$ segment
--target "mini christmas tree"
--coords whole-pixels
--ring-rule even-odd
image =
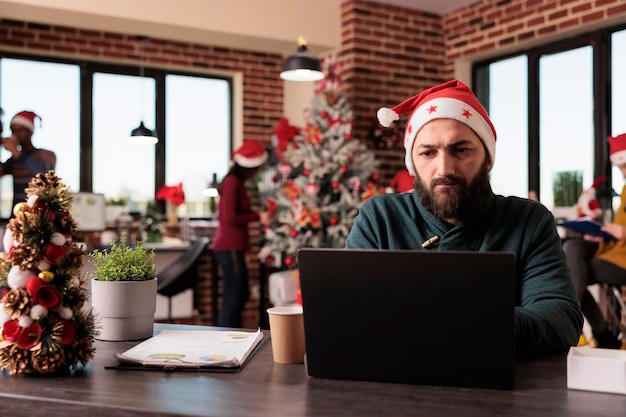
[[[34,373],[48,373],[76,368],[79,363],[85,366],[94,354],[94,320],[92,310],[84,308],[87,296],[80,276],[84,258],[83,251],[73,239],[76,224],[70,212],[72,197],[67,188],[52,170],[45,174],[39,174],[31,180],[27,189],[27,201],[14,206],[14,217],[10,220],[3,241],[5,251],[0,254],[0,285],[2,292],[0,315],[1,336],[0,349],[0,369],[8,370],[9,374]]]
[[[273,223],[264,230],[264,243],[258,256],[267,264],[282,269],[295,267],[297,250],[302,247],[342,247],[362,203],[372,196],[380,193],[378,166],[373,154],[366,147],[352,136],[352,110],[344,95],[339,88],[339,72],[337,60],[333,57],[325,61],[326,78],[317,83],[311,109],[305,113],[306,127],[300,130],[286,125],[283,118],[275,131],[277,164],[266,170],[260,183],[260,198],[272,215]]]

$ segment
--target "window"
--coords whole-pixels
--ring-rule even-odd
[[[618,32],[613,33],[611,39],[611,65],[612,63],[611,72],[613,76],[611,80],[612,114],[612,124],[611,135],[615,136],[626,132],[626,79],[621,75],[626,73],[626,29]],[[617,193],[621,192],[625,182],[620,170],[616,167],[612,167],[612,180],[613,188]],[[613,204],[614,209],[619,208],[619,198],[616,198]]]
[[[489,67],[490,75],[489,101],[490,105],[489,115],[496,130],[497,134],[496,157],[494,166],[491,172],[491,184],[495,193],[509,196],[514,195],[522,197],[528,197],[528,168],[527,159],[519,156],[528,154],[527,127],[527,81],[526,74],[527,60],[525,56],[519,56],[494,63]],[[517,81],[511,84],[511,78]],[[515,171],[515,175],[510,174]]]
[[[41,123],[36,119],[32,142],[35,147],[48,149],[55,152],[57,159],[56,172],[66,185],[73,191],[79,191],[79,136],[80,120],[79,116],[80,98],[80,69],[77,65],[6,58],[0,60],[0,105],[4,112],[3,120],[4,130],[1,136],[6,137],[11,135],[10,120],[15,114],[24,110],[33,111],[41,117]],[[8,175],[0,179],[0,217],[8,218],[12,213],[13,179]],[[0,146],[0,159],[3,163],[12,155]]]
[[[535,191],[540,201],[550,209],[554,209],[553,182],[558,173],[578,171],[582,177],[582,188],[590,187],[595,179],[609,173],[606,136],[626,132],[626,83],[621,75],[626,69],[626,31],[623,26],[619,28],[605,29],[534,48],[516,56],[498,57],[473,65],[474,89],[486,106],[498,132],[496,163],[492,172],[492,183],[495,192],[506,195],[518,195]],[[619,171],[612,170],[612,183],[620,186],[624,181]],[[519,114],[507,115],[507,109],[512,109]],[[611,101],[605,100],[610,86]]]
[[[166,184],[173,185],[183,182],[187,202],[180,214],[192,217],[198,217],[210,212],[209,199],[204,193],[210,184],[214,173],[221,179],[229,168],[231,135],[230,114],[230,84],[224,80],[174,75],[167,75],[166,80],[166,120],[168,143],[166,151]]]
[[[592,47],[585,47],[540,57],[539,65],[539,137],[540,141],[539,162],[541,184],[540,201],[549,208],[554,208],[553,183],[561,172],[578,172],[582,174],[582,188],[589,188],[594,183],[593,160],[594,155]],[[576,199],[577,195],[571,197]]]
[[[146,69],[144,77],[140,77],[138,68],[85,62],[50,62],[43,58],[7,55],[0,57],[0,105],[4,111],[4,136],[10,135],[9,122],[13,115],[22,110],[32,110],[43,117],[41,128],[37,124],[33,138],[34,146],[53,150],[57,156],[57,173],[73,192],[82,191],[101,193],[110,199],[127,198],[130,211],[143,211],[160,186],[183,183],[186,201],[179,211],[182,216],[205,217],[211,214],[210,202],[204,193],[214,174],[220,179],[227,173],[232,148],[232,78],[152,69]],[[155,145],[128,144],[127,138],[140,121],[159,135],[159,142]],[[12,177],[0,178],[0,218],[8,218],[12,210]],[[10,156],[3,150],[0,155],[3,162]]]

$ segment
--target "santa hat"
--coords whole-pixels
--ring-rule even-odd
[[[399,115],[406,114],[412,112],[406,124],[404,141],[405,151],[405,164],[411,175],[416,176],[412,160],[412,149],[417,132],[427,123],[435,119],[454,119],[467,125],[478,135],[486,147],[491,158],[492,166],[495,159],[495,152],[496,132],[490,120],[486,111],[468,86],[457,80],[452,80],[443,84],[429,88],[421,93],[410,98],[390,109],[386,108],[379,109],[377,113],[378,120],[382,126],[387,127],[394,121],[399,120]]]
[[[268,153],[261,143],[255,140],[245,140],[243,144],[233,153],[233,160],[239,165],[246,168],[256,168],[262,166],[268,159]]]
[[[25,127],[32,133],[34,132],[34,128],[35,126],[34,122],[35,118],[39,118],[40,124],[41,127],[41,117],[35,113],[31,111],[22,111],[18,113],[11,119],[10,126],[19,125]]]
[[[612,165],[620,165],[626,163],[626,133],[614,137],[608,136],[608,142],[610,150],[610,160]]]

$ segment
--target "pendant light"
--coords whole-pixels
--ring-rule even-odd
[[[280,76],[283,80],[304,82],[305,81],[317,81],[325,78],[321,68],[321,63],[319,59],[308,51],[306,37],[300,34],[298,41],[298,49],[296,53],[290,56],[284,61],[283,68]],[[301,30],[304,26],[304,0],[301,3]]]
[[[150,130],[144,125],[144,121],[142,119],[139,126],[131,131],[131,134],[128,142],[142,144],[154,144],[158,142],[158,138],[155,131]],[[141,56],[140,70],[141,94],[141,113],[143,119],[144,111],[144,63],[145,59],[144,52],[145,45],[149,40],[149,38],[145,36],[137,36],[137,40],[141,42],[140,56]]]

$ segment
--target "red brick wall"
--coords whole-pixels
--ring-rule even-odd
[[[371,131],[376,125],[376,112],[381,106],[391,107],[409,97],[428,87],[443,81],[442,69],[444,65],[445,49],[441,18],[415,10],[405,9],[368,1],[350,0],[343,3],[341,8],[342,34],[341,52],[339,56],[342,72],[342,82],[354,110],[354,137],[366,142],[375,153],[380,163],[383,185],[386,185],[396,172],[404,166],[404,154],[401,138],[394,147],[379,146],[373,139]]]
[[[453,75],[453,64],[455,60],[470,58],[478,54],[494,54],[504,49],[520,50],[528,45],[540,43],[550,39],[563,38],[590,30],[595,27],[626,22],[626,0],[601,0],[592,2],[587,0],[562,0],[558,1],[536,0],[485,0],[473,6],[450,13],[443,18],[443,26],[445,27],[446,61],[444,72],[447,79]]]

